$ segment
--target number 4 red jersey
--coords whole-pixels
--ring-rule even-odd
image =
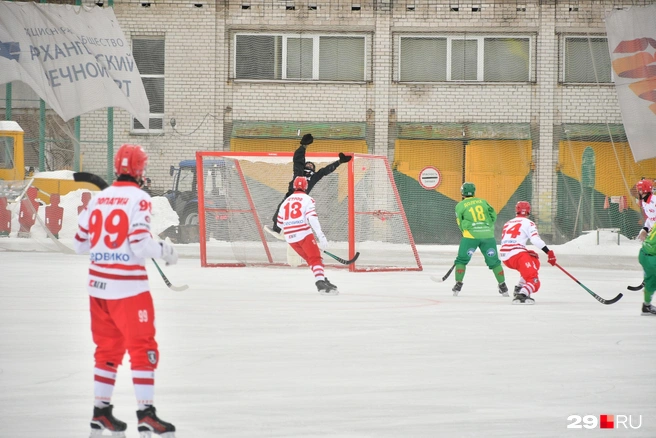
[[[501,246],[499,250],[500,259],[504,261],[519,253],[528,251],[525,244],[530,240],[533,245],[540,249],[546,246],[545,242],[540,237],[535,223],[525,217],[518,216],[505,223],[502,231],[501,242]]]
[[[146,258],[160,258],[162,253],[161,246],[151,237],[151,222],[152,206],[151,197],[135,183],[127,181],[118,181],[91,199],[78,218],[78,231],[75,237],[74,245],[77,253],[89,252],[91,263],[88,276],[88,291],[91,296],[104,299],[118,299],[137,295],[150,290],[145,265]]]

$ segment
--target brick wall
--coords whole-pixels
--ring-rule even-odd
[[[149,172],[155,187],[169,186],[168,167],[183,158],[191,158],[196,150],[228,149],[231,123],[237,120],[268,121],[332,121],[367,122],[372,134],[368,138],[371,152],[392,156],[394,139],[389,130],[391,122],[448,122],[453,121],[531,123],[537,127],[535,142],[536,181],[534,197],[545,210],[544,220],[550,217],[554,187],[553,169],[557,160],[554,141],[554,126],[563,123],[620,123],[619,109],[613,86],[563,86],[560,82],[560,35],[568,33],[604,35],[604,14],[615,7],[632,4],[630,0],[577,1],[569,3],[542,0],[510,1],[403,0],[399,1],[367,0],[324,1],[230,0],[222,3],[207,2],[199,9],[192,2],[153,2],[149,8],[141,7],[140,2],[115,2],[114,10],[127,38],[137,35],[161,35],[166,37],[166,109],[164,134],[157,136],[130,135],[130,115],[122,109],[114,110],[114,148],[125,142],[142,143],[152,155]],[[399,34],[432,32],[503,33],[514,32],[533,35],[532,84],[403,84],[395,81]],[[234,81],[231,75],[233,50],[231,36],[234,31],[319,32],[355,32],[368,34],[367,82],[345,84],[289,82],[285,83]],[[82,119],[82,138],[85,170],[106,172],[107,154],[101,143],[107,139],[106,110],[85,115]],[[175,132],[168,122],[174,118],[176,122]]]

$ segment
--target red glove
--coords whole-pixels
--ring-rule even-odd
[[[553,250],[549,250],[548,255],[548,263],[552,265],[553,266],[555,266],[556,262],[556,257]]]

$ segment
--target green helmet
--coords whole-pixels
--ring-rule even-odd
[[[464,197],[473,197],[475,194],[476,187],[475,187],[474,183],[469,182],[465,182],[461,187],[461,195]]]

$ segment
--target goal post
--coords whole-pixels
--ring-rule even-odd
[[[272,225],[274,215],[287,190],[293,175],[293,152],[222,152],[198,151],[196,155],[196,175],[203,175],[197,180],[201,266],[287,266],[287,243],[279,240],[264,231],[263,227]],[[318,181],[309,194],[316,200],[316,209],[323,231],[329,242],[329,251],[349,259],[360,253],[357,262],[348,266],[350,271],[400,271],[423,270],[387,157],[365,154],[354,154],[352,159]],[[338,153],[307,152],[305,160],[314,162],[317,170],[338,160]],[[331,258],[324,256],[324,263],[329,266],[344,267]]]

